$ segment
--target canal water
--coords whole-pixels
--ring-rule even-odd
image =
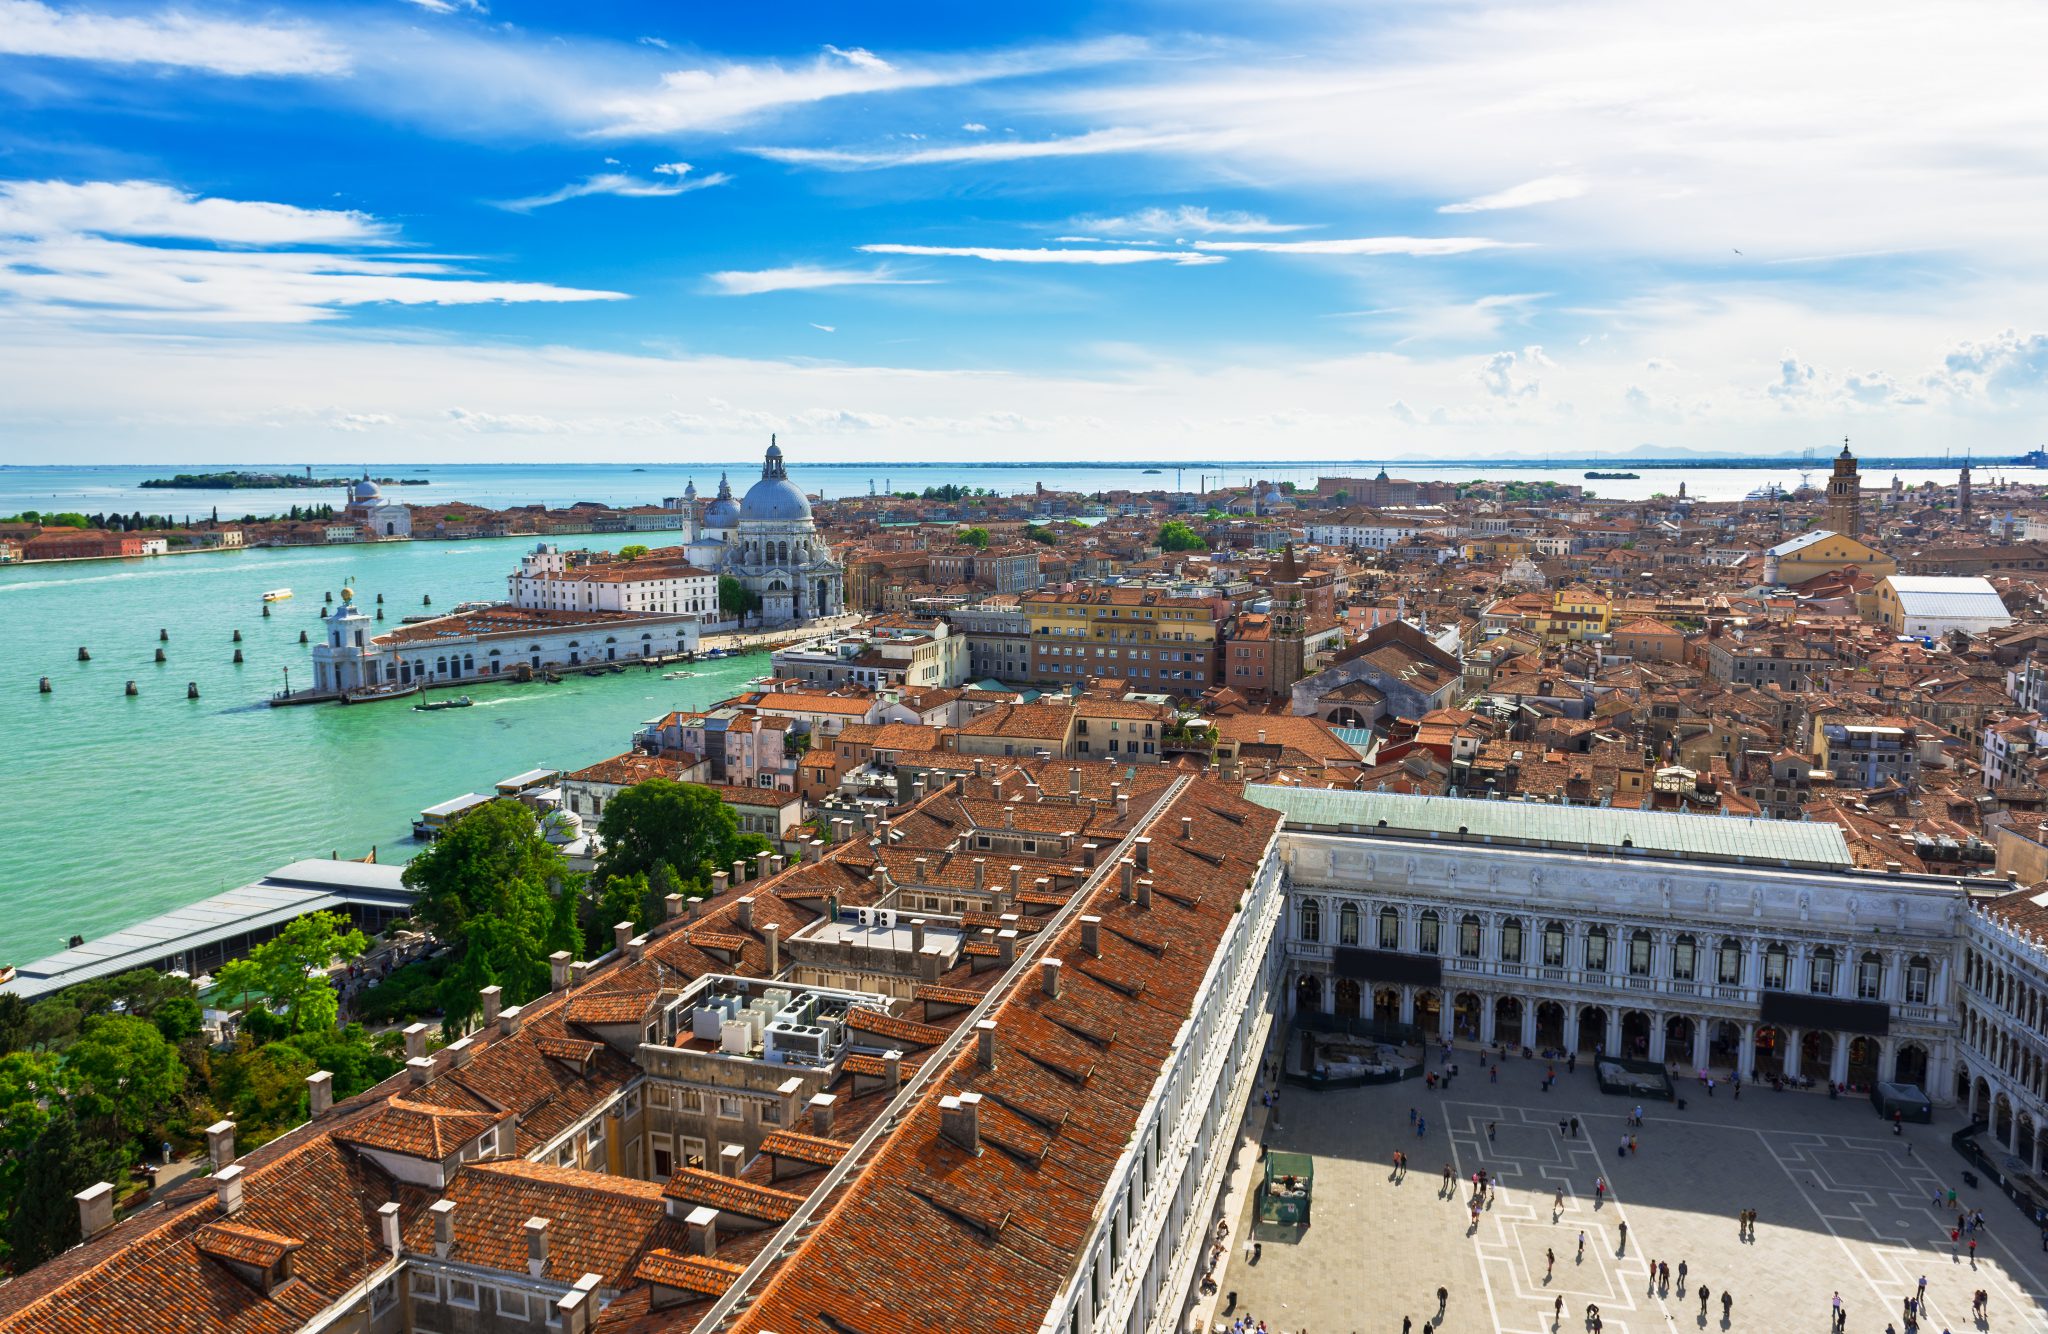
[[[471,686],[475,707],[421,714],[408,701],[270,709],[263,701],[289,679],[295,688],[311,683],[310,657],[298,634],[321,638],[323,597],[350,580],[372,613],[381,592],[387,621],[506,592],[505,579],[531,538],[199,554],[139,560],[0,567],[0,768],[12,834],[0,868],[0,962],[24,962],[59,950],[72,933],[92,937],[246,882],[297,857],[378,854],[386,862],[411,856],[410,822],[421,808],[535,767],[575,768],[627,749],[637,724],[671,710],[715,703],[768,669],[761,654],[694,665],[692,677],[665,681],[659,671],[567,678],[560,684]],[[607,547],[661,540],[657,533],[572,538],[576,546]],[[261,594],[283,586],[296,592],[263,619]],[[159,630],[168,630],[167,664],[154,663]],[[238,628],[245,664],[232,665]],[[37,693],[41,676],[52,678],[53,694]],[[198,683],[201,699],[186,699],[187,682]]]

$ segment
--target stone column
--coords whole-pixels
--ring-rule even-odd
[[[1621,1052],[1622,1037],[1621,1022],[1621,1012],[1618,1006],[1609,1005],[1606,1009],[1607,1019],[1603,1047],[1607,1055],[1626,1054]]]
[[[1485,993],[1479,993],[1480,1006],[1479,1021],[1479,1036],[1483,1045],[1491,1045],[1495,1038],[1496,1021],[1495,1006],[1498,998]]]
[[[1412,1025],[1416,1021],[1415,991],[1412,985],[1402,985],[1400,992],[1400,1022]]]
[[[1564,1002],[1563,1045],[1567,1052],[1576,1052],[1579,1047],[1579,1007],[1573,1002]]]
[[[1695,1017],[1694,1022],[1691,1064],[1694,1071],[1704,1069],[1708,1062],[1710,1021]]]
[[[1736,1070],[1744,1080],[1753,1079],[1755,1066],[1754,1055],[1755,1023],[1745,1022],[1741,1024],[1741,1033],[1739,1045],[1736,1055]]]
[[[1789,1078],[1801,1074],[1801,1047],[1803,1032],[1798,1029],[1781,1030],[1785,1033],[1785,1049],[1781,1064],[1782,1072]]]
[[[1533,1002],[1525,1000],[1522,1013],[1520,1046],[1533,1050],[1536,1043],[1536,1007]]]
[[[1668,1017],[1660,1013],[1652,1012],[1650,1016],[1651,1026],[1649,1036],[1648,1059],[1660,1062],[1665,1060],[1668,1036],[1666,1028]]]
[[[1829,1077],[1832,1082],[1839,1084],[1846,1083],[1849,1063],[1849,1035],[1837,1032],[1835,1036],[1835,1045],[1831,1060]],[[1882,1078],[1882,1062],[1880,1058],[1880,1078]]]

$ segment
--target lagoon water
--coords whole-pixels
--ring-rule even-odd
[[[672,709],[702,705],[732,694],[768,668],[762,655],[697,664],[694,677],[670,681],[645,670],[545,684],[471,687],[477,707],[420,714],[407,701],[271,709],[262,701],[285,682],[310,682],[309,647],[297,643],[301,629],[319,640],[324,595],[350,578],[366,606],[383,593],[388,626],[419,612],[426,594],[443,610],[466,598],[501,597],[524,541],[504,540],[257,551],[0,568],[0,754],[12,834],[0,871],[0,961],[22,962],[57,951],[72,933],[91,937],[240,884],[301,856],[363,856],[374,843],[384,861],[411,856],[410,822],[420,809],[533,767],[579,767],[628,748],[635,725]],[[282,586],[297,592],[263,620],[261,593]],[[615,547],[648,535],[578,537],[578,545]],[[170,631],[166,665],[153,663],[160,628]],[[232,666],[234,629],[242,630],[245,665]],[[38,677],[51,677],[54,694],[37,694]],[[187,700],[186,683],[197,681],[202,698]]]

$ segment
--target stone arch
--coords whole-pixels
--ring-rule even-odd
[[[1856,1088],[1868,1088],[1880,1079],[1881,1045],[1877,1039],[1866,1036],[1856,1036],[1848,1043],[1846,1081]],[[1909,1081],[1917,1084],[1919,1080]]]
[[[1603,1046],[1606,1040],[1607,1012],[1603,1007],[1589,1005],[1581,1008],[1579,1015],[1579,1051],[1590,1053]]]
[[[1691,1062],[1697,1022],[1691,1017],[1684,1015],[1672,1015],[1664,1022],[1666,1059],[1688,1066]]]
[[[1322,979],[1318,974],[1305,972],[1299,975],[1296,980],[1295,999],[1297,1012],[1322,1012]]]
[[[1356,1018],[1360,1017],[1361,989],[1358,980],[1350,978],[1341,978],[1335,984],[1335,1013],[1342,1018]]]
[[[1453,1032],[1457,1037],[1468,1040],[1477,1040],[1480,1032],[1480,1022],[1482,1003],[1477,993],[1466,991],[1455,994],[1453,1004]]]
[[[1836,1040],[1834,1033],[1825,1030],[1807,1029],[1800,1038],[1801,1070],[1806,1077],[1824,1081],[1830,1079]]]
[[[2003,1091],[1999,1091],[1992,1100],[1991,1131],[1994,1139],[2002,1145],[2010,1143],[2013,1129],[2014,1108],[2011,1100]]]
[[[1500,996],[1494,1000],[1494,1033],[1497,1041],[1510,1046],[1522,1045],[1523,1019],[1525,1007],[1521,998],[1514,996]]]
[[[1321,939],[1321,927],[1322,905],[1320,899],[1308,897],[1301,900],[1298,909],[1298,922],[1299,938],[1305,942],[1319,943]]]
[[[1339,925],[1338,944],[1348,946],[1356,946],[1360,944],[1359,923],[1360,916],[1358,906],[1355,902],[1346,901],[1339,907]]]
[[[1784,1065],[1786,1036],[1782,1031],[1771,1025],[1759,1025],[1755,1031],[1753,1041],[1752,1067],[1756,1076],[1767,1077],[1781,1073]]]
[[[1970,1108],[1972,1120],[1988,1122],[1991,1108],[1991,1095],[1989,1081],[1979,1075],[1976,1079],[1971,1092]]]
[[[1623,1013],[1621,1020],[1621,1045],[1620,1054],[1631,1059],[1645,1059],[1648,1053],[1652,1022],[1650,1015],[1640,1010],[1633,1010]]]

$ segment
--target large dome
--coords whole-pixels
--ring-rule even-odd
[[[785,477],[761,479],[751,487],[741,503],[740,518],[742,522],[785,523],[808,521],[812,518],[811,506],[799,487]]]
[[[750,488],[741,504],[739,517],[742,522],[773,524],[805,523],[812,520],[811,506],[801,489],[788,479],[781,450],[771,435],[771,444],[765,454],[762,477]]]
[[[366,476],[351,486],[351,500],[358,503],[368,502],[381,497],[381,491],[378,485]]]

